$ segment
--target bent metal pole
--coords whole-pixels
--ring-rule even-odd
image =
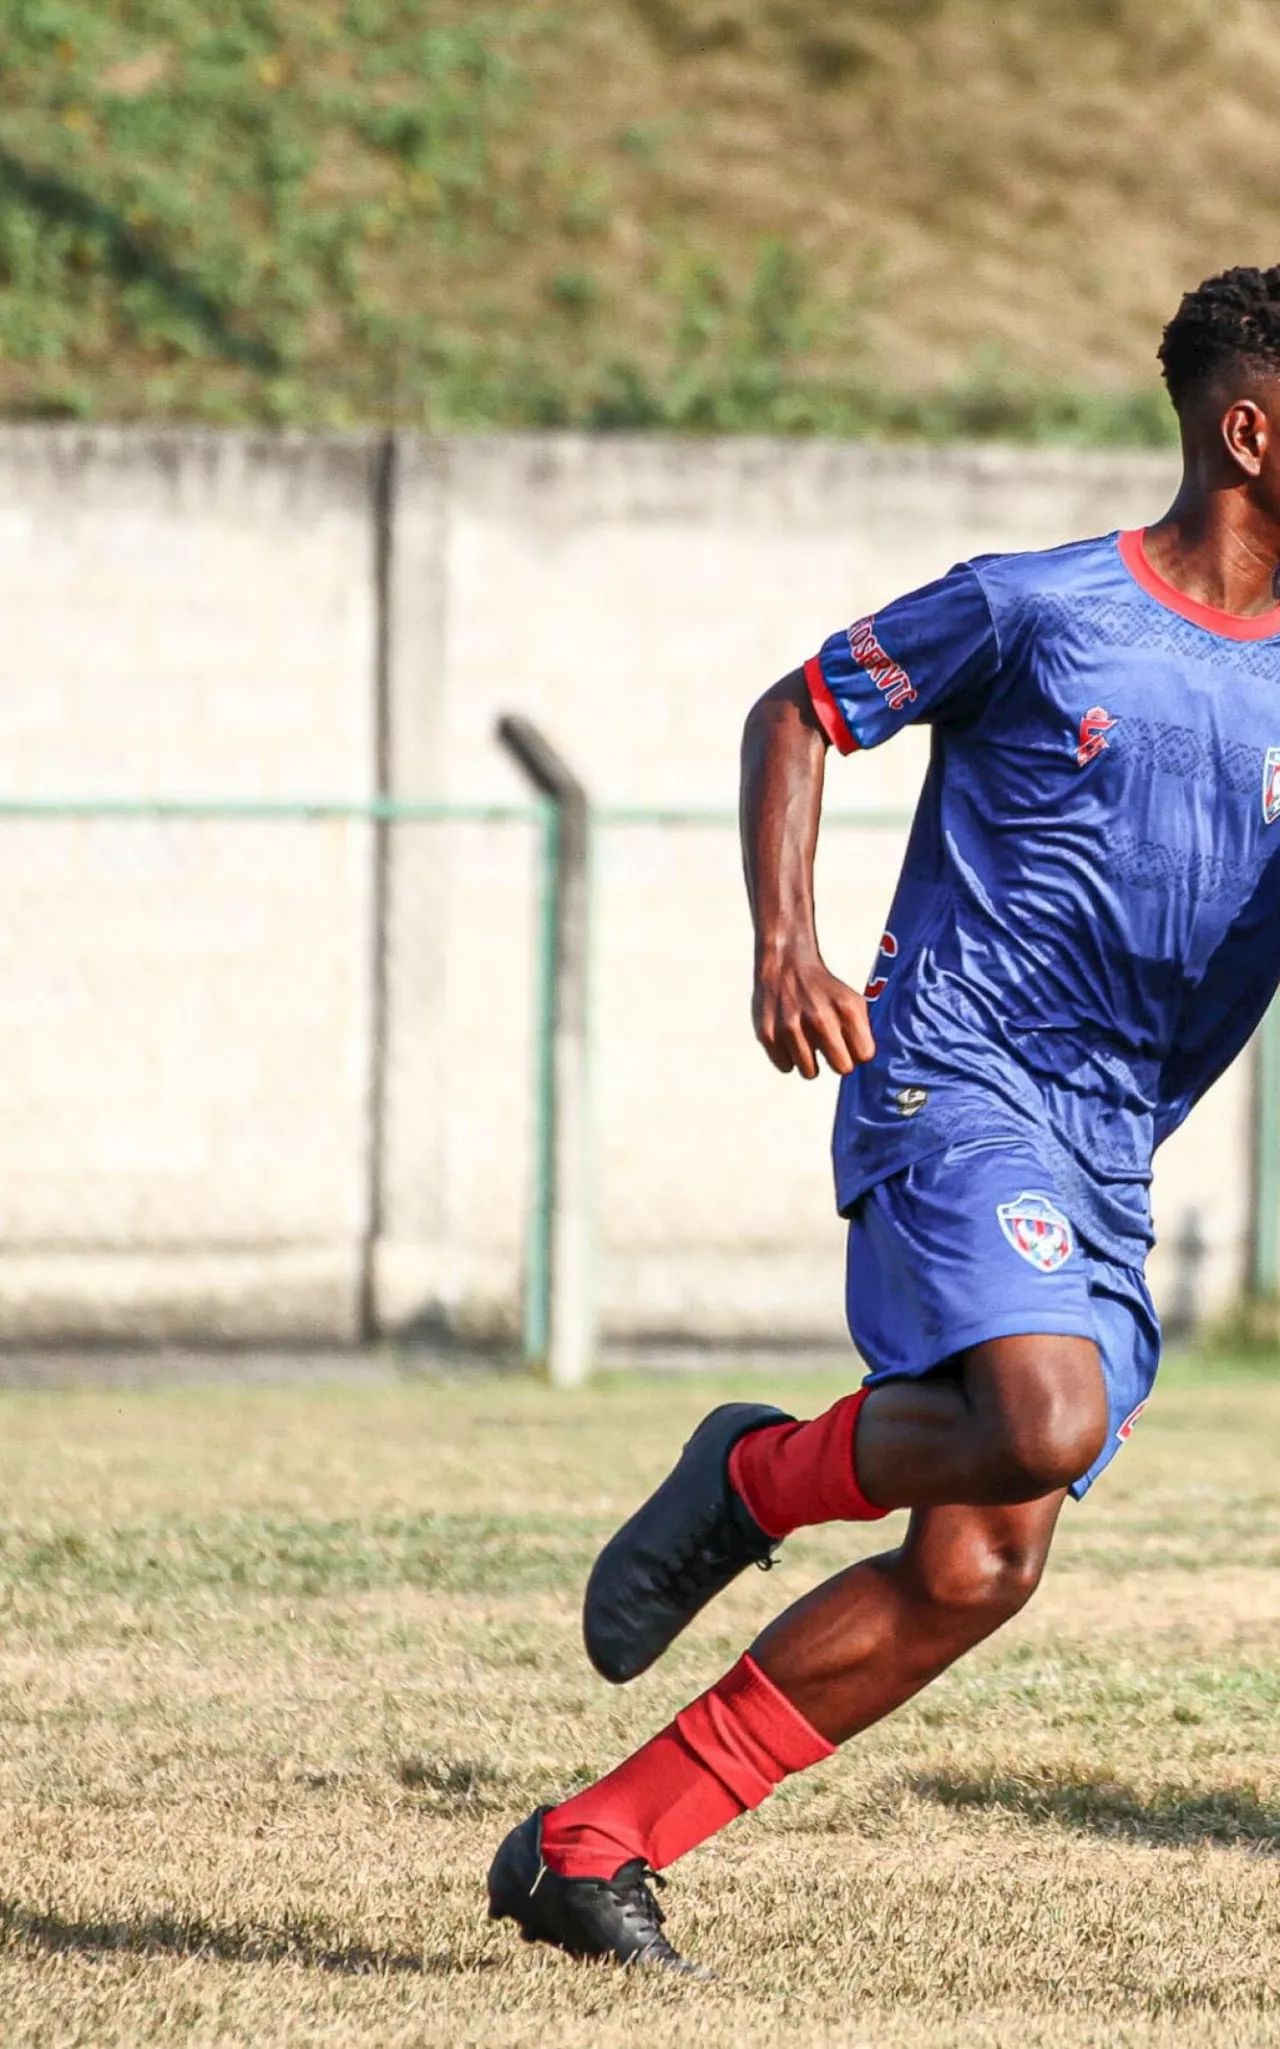
[[[549,870],[547,996],[549,1051],[541,1110],[539,1182],[535,1197],[534,1232],[527,1286],[532,1297],[545,1290],[545,1314],[526,1317],[526,1332],[543,1338],[548,1376],[556,1387],[583,1385],[594,1364],[595,1324],[591,1237],[592,1233],[588,991],[589,969],[588,914],[589,803],[585,789],[557,751],[527,718],[512,714],[499,720],[497,737],[536,788],[554,807]]]

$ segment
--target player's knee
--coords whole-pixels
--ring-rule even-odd
[[[1100,1388],[1096,1397],[1089,1392],[1072,1399],[1062,1397],[1041,1404],[1030,1413],[1009,1420],[1002,1434],[999,1462],[1009,1499],[1030,1500],[1070,1485],[1087,1471],[1103,1449],[1108,1422],[1105,1395]]]
[[[1095,1348],[1070,1339],[1061,1345],[1046,1343],[1043,1357],[1025,1362],[992,1423],[990,1439],[994,1480],[1005,1500],[1031,1500],[1071,1484],[1087,1471],[1103,1448],[1109,1421],[1106,1390]]]
[[[919,1590],[931,1607],[971,1618],[982,1633],[1010,1618],[1026,1605],[1040,1583],[1046,1554],[1043,1546],[1007,1534],[998,1536],[980,1529],[963,1545],[951,1547],[944,1555],[921,1562],[918,1570]]]

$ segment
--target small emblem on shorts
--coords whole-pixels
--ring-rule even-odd
[[[920,1112],[928,1101],[928,1091],[921,1086],[906,1086],[898,1091],[893,1099],[902,1118],[912,1118]]]
[[[1123,1442],[1127,1442],[1132,1434],[1134,1427],[1147,1406],[1147,1399],[1138,1404],[1119,1427],[1116,1434],[1118,1439]]]
[[[1262,802],[1264,823],[1270,826],[1280,815],[1280,747],[1272,747],[1267,750],[1264,763]]]
[[[1017,1252],[1043,1273],[1049,1273],[1062,1266],[1074,1250],[1070,1223],[1047,1196],[1037,1193],[1023,1191],[1013,1202],[997,1205],[997,1215],[1004,1235]]]
[[[1085,713],[1080,722],[1076,760],[1079,766],[1084,767],[1108,747],[1106,733],[1114,728],[1117,722],[1100,706],[1094,706]]]

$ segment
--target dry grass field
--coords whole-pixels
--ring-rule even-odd
[[[574,2045],[574,2049],[867,2045],[891,2049],[1280,2045],[1280,1376],[1177,1366],[1107,1483],[1066,1525],[1051,1579],[1023,1620],[903,1713],[674,1870],[667,1898],[676,1939],[722,1974],[712,1988],[532,1954],[483,1918],[483,1874],[494,1843],[535,1802],[582,1783],[721,1669],[772,1608],[884,1532],[796,1540],[776,1575],[750,1575],[647,1679],[622,1695],[595,1681],[577,1647],[577,1590],[596,1543],[664,1466],[683,1428],[732,1383],[622,1380],[569,1399],[511,1380],[0,1395],[0,2041],[33,2045]],[[837,1382],[789,1384],[792,1402],[816,1407]]]

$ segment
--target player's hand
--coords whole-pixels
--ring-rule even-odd
[[[787,954],[758,966],[753,1004],[755,1032],[773,1064],[784,1074],[797,1069],[805,1079],[814,1079],[820,1054],[837,1074],[844,1075],[873,1058],[876,1050],[864,997],[830,973],[816,954],[800,957]]]

